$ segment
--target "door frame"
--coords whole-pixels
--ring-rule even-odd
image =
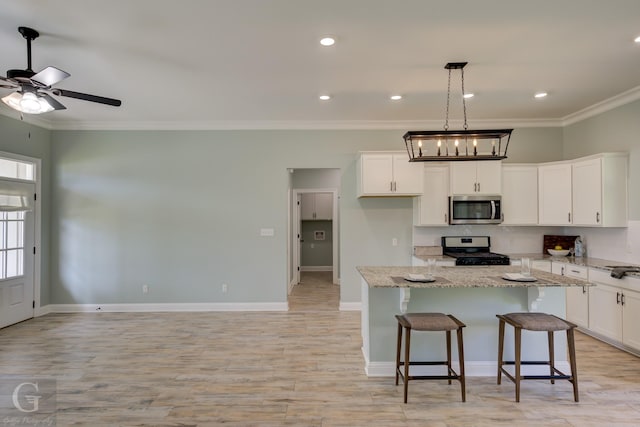
[[[292,229],[290,247],[293,252],[293,270],[292,285],[299,284],[300,272],[300,238],[299,234],[296,230],[300,222],[300,211],[298,203],[303,193],[332,193],[332,199],[332,282],[339,285],[339,231],[338,202],[339,200],[337,188],[294,188],[292,191],[292,197],[291,199],[294,204],[294,209],[291,209],[291,223],[289,229]]]
[[[34,317],[41,316],[49,312],[41,307],[41,260],[42,246],[41,242],[42,238],[42,211],[41,207],[42,193],[42,161],[41,159],[9,152],[0,151],[0,157],[18,161],[28,162],[34,164],[35,168],[35,191],[37,196],[34,202],[34,238],[35,254],[33,254],[33,282],[34,289],[33,295],[35,304],[34,313]]]

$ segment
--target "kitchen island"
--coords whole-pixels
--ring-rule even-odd
[[[427,274],[427,267],[357,267],[362,277],[362,334],[366,373],[370,376],[394,376],[397,323],[394,315],[405,312],[438,312],[454,315],[468,326],[464,328],[465,366],[467,376],[494,376],[497,371],[498,320],[495,315],[513,312],[538,311],[565,317],[565,286],[591,286],[586,281],[536,270],[531,270],[536,282],[519,282],[502,279],[506,273],[519,273],[521,268],[510,266],[474,266],[470,267],[436,267],[434,273],[435,282],[428,283],[410,282],[403,279],[410,274]],[[422,359],[441,359],[445,356],[444,334],[434,333],[416,333],[417,338],[412,342],[412,354],[419,354]],[[523,336],[523,359],[544,360],[548,358],[546,334],[524,331]],[[557,366],[562,370],[567,368],[566,357],[566,336],[557,332],[555,340]],[[513,333],[508,329],[505,338],[505,358],[513,359]]]

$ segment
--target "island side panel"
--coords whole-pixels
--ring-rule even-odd
[[[527,288],[438,288],[428,289],[412,288],[407,312],[440,312],[454,315],[467,325],[464,331],[465,356],[467,376],[494,376],[497,369],[498,320],[496,314],[529,311],[529,293]],[[365,357],[367,361],[366,371],[369,376],[389,376],[394,374],[397,322],[394,316],[400,313],[400,288],[369,288],[363,280],[363,296],[366,292],[367,303],[363,302],[363,340],[366,344]],[[412,334],[412,359],[439,360],[446,358],[444,332],[414,332]],[[538,299],[538,310],[565,318],[565,287],[545,287]],[[523,331],[523,357],[529,360],[546,360],[548,356],[546,333]],[[565,332],[556,332],[555,337],[556,359],[561,370],[566,364],[566,337]],[[505,338],[505,359],[513,360],[513,328],[507,327]],[[453,359],[457,360],[457,351],[454,337],[453,342]],[[365,334],[364,327],[368,328]]]

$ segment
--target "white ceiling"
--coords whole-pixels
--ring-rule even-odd
[[[426,128],[441,128],[444,121],[447,86],[446,62],[469,61],[465,71],[465,90],[477,94],[467,105],[470,127],[491,123],[561,124],[590,108],[607,102],[640,98],[640,44],[633,41],[640,33],[640,0],[174,0],[4,0],[0,17],[0,75],[12,68],[26,68],[26,42],[17,31],[17,26],[30,26],[42,34],[33,44],[33,69],[37,71],[51,64],[72,74],[60,84],[60,88],[122,99],[123,105],[119,108],[59,97],[68,109],[28,118],[51,128],[402,128],[422,124]],[[459,73],[455,72],[452,81],[451,119],[461,118]],[[328,33],[336,37],[338,43],[330,48],[319,46],[319,39]],[[20,116],[0,102],[0,114]],[[532,98],[536,91],[546,91],[550,95],[541,101]],[[317,100],[322,92],[334,96],[328,103]],[[405,97],[397,103],[388,97],[397,92]],[[0,88],[0,97],[10,92]]]

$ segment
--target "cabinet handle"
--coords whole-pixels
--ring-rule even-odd
[[[600,214],[598,211],[596,214],[596,222],[599,223],[600,221]]]
[[[625,304],[625,297],[624,293],[621,293],[621,305],[624,306]]]
[[[616,294],[617,296],[616,303],[619,304],[620,304],[621,299],[621,295],[618,291]]]
[[[391,181],[390,184],[390,191],[393,192],[393,181]]]
[[[447,215],[445,212],[444,217],[444,223],[446,224],[448,222]]]
[[[570,224],[571,220],[571,214],[569,211],[568,216],[568,221]]]
[[[583,293],[584,294],[586,294],[587,290],[586,292],[586,286],[584,286],[582,287]]]
[[[571,272],[578,274],[581,272],[578,270],[571,270]]]
[[[397,182],[394,181],[393,184],[393,190],[394,192],[397,191]]]
[[[478,192],[480,192],[480,183],[477,183]]]
[[[474,192],[477,192],[477,183],[474,183]]]
[[[561,268],[561,275],[564,276],[565,274],[565,268],[563,265]]]

